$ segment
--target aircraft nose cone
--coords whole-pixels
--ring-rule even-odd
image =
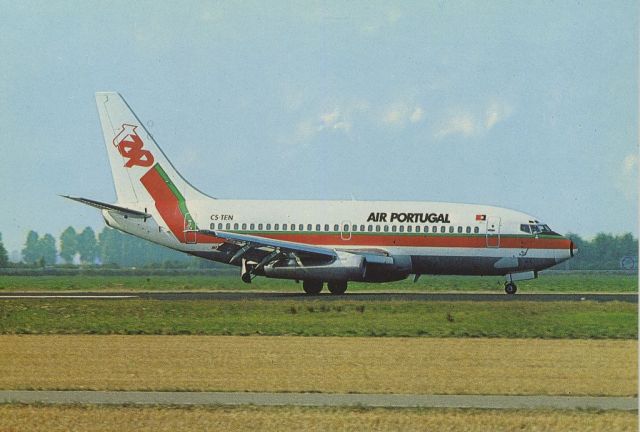
[[[573,241],[571,241],[570,244],[569,248],[570,252],[570,256],[573,257],[578,251],[578,250]]]
[[[560,263],[565,261],[573,257],[576,252],[577,254],[577,249],[574,242],[570,239],[563,237],[563,247],[557,250],[556,263]]]

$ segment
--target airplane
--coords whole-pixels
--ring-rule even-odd
[[[249,284],[257,276],[302,281],[302,289],[309,295],[318,295],[326,283],[329,293],[338,295],[344,294],[350,281],[369,282],[386,282],[402,280],[414,274],[414,283],[422,275],[460,275],[505,276],[504,290],[508,294],[516,294],[516,281],[535,279],[540,271],[571,258],[576,251],[574,243],[556,232],[533,216],[510,209],[485,205],[439,202],[382,201],[238,200],[215,199],[199,191],[180,175],[120,94],[115,92],[98,92],[95,96],[117,196],[116,204],[69,196],[65,197],[99,209],[108,226],[163,246],[202,258],[240,267],[241,280]]]

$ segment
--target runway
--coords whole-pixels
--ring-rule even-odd
[[[400,394],[334,394],[312,393],[259,393],[237,392],[150,392],[112,391],[0,391],[0,403],[88,404],[103,405],[157,405],[190,406],[197,405],[230,406],[245,405],[268,406],[308,406],[345,407],[349,406],[405,408],[417,407],[424,408],[465,408],[488,409],[587,409],[610,410],[638,410],[638,399],[631,397],[514,396],[492,395],[422,395]]]
[[[513,301],[536,302],[576,302],[585,301],[606,302],[617,301],[638,304],[638,294],[554,294],[540,293],[508,295],[504,294],[474,293],[410,293],[406,292],[364,293],[358,292],[341,295],[333,295],[326,293],[315,296],[310,296],[302,292],[296,293],[241,291],[207,292],[69,292],[48,292],[16,292],[0,294],[0,300],[21,299],[60,299],[83,300],[117,300],[148,299],[164,301],[187,300],[224,300],[228,301],[257,300],[273,301],[278,300],[309,301],[362,301],[366,302],[385,301],[400,301],[447,302],[466,301],[481,302],[506,302]]]

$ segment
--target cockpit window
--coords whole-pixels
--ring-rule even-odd
[[[533,234],[546,233],[552,233],[552,231],[547,225],[543,224],[531,224],[530,226],[532,235]]]
[[[524,232],[529,233],[531,232],[528,224],[521,224],[520,226],[520,230]]]

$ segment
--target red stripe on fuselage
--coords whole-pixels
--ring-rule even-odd
[[[289,233],[263,233],[250,232],[251,235],[274,239],[317,245],[337,245],[349,247],[356,246],[379,247],[431,247],[454,248],[487,248],[487,238],[483,235],[456,236],[440,235],[426,235],[418,233],[407,235],[356,234],[352,234],[351,240],[343,240],[339,234]],[[562,238],[544,238],[514,237],[500,236],[500,248],[543,249],[568,249],[570,245],[570,240]],[[497,240],[492,238],[492,244],[496,244]]]

